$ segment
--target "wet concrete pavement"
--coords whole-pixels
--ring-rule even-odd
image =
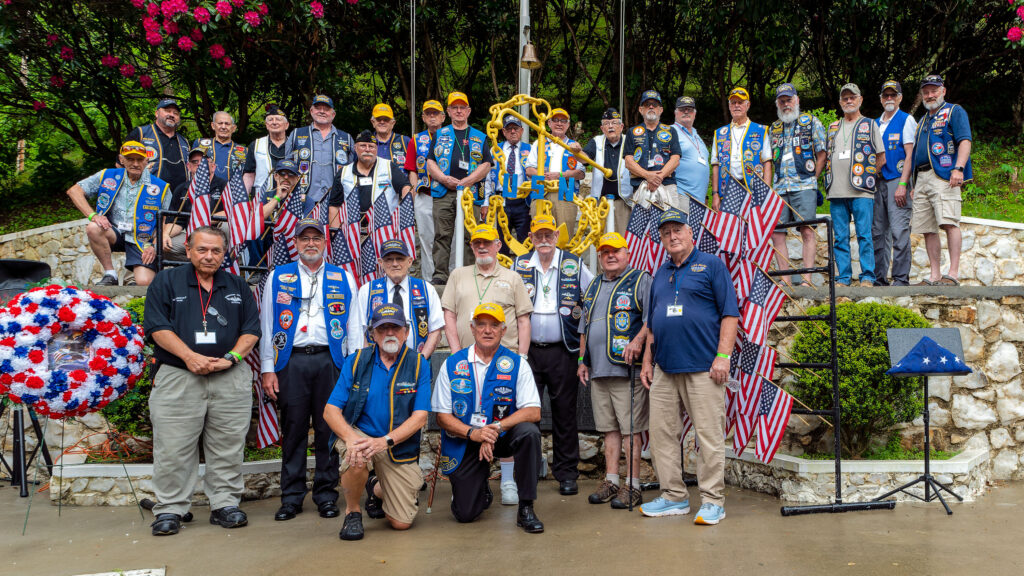
[[[587,503],[586,496],[597,484],[583,481],[579,496],[561,497],[554,482],[542,482],[536,508],[547,529],[543,535],[527,535],[514,526],[516,509],[495,504],[475,524],[456,524],[448,509],[449,485],[440,482],[432,515],[422,505],[414,528],[401,534],[365,517],[366,538],[358,543],[338,540],[341,519],[321,520],[307,498],[305,512],[289,522],[272,521],[278,501],[243,502],[250,526],[230,531],[208,523],[208,508],[195,508],[196,519],[175,536],[156,538],[149,534],[150,513],[143,520],[135,507],[63,508],[61,514],[39,494],[34,500],[25,537],[21,533],[28,501],[6,486],[0,489],[0,575],[55,576],[167,566],[167,576],[189,575],[452,574],[684,574],[707,575],[749,574],[1020,575],[1024,569],[1021,541],[1024,536],[1024,485],[1018,483],[994,489],[978,502],[953,505],[954,515],[948,518],[939,503],[899,503],[894,510],[781,517],[777,499],[727,486],[726,518],[718,527],[695,527],[691,516],[654,519]],[[645,492],[645,501],[657,495]]]

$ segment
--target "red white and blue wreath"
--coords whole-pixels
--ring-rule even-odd
[[[0,395],[6,394],[11,401],[31,406],[39,413],[54,418],[78,416],[99,410],[131,389],[142,373],[145,361],[143,353],[144,340],[142,328],[133,324],[129,313],[103,296],[73,287],[51,286],[32,289],[17,296],[0,309]],[[51,370],[47,344],[61,332],[78,334],[91,352],[87,370]]]

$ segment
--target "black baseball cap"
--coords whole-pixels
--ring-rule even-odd
[[[372,143],[377,144],[375,134],[368,130],[362,130],[354,139],[354,143]]]
[[[376,308],[373,313],[371,320],[371,329],[375,329],[385,324],[389,324],[401,327],[407,326],[407,322],[402,310],[393,304],[385,304]]]
[[[324,225],[317,220],[312,218],[305,218],[298,221],[294,232],[295,236],[299,236],[305,229],[313,228],[320,232],[321,236],[325,234]]]
[[[882,86],[880,93],[884,93],[885,89],[890,89],[894,90],[898,94],[902,94],[902,90],[901,85],[898,81],[894,80],[887,80]]]
[[[157,104],[156,109],[160,109],[170,107],[178,108],[180,109],[175,99],[171,98],[166,98],[161,100]]]
[[[287,171],[297,175],[300,173],[296,164],[293,160],[289,159],[283,159],[279,160],[275,166],[275,172],[280,172]]]
[[[692,97],[686,96],[682,96],[677,99],[675,105],[676,109],[688,108],[692,108],[696,109],[695,101]]]
[[[507,127],[511,125],[515,125],[521,127],[522,127],[521,121],[516,117],[509,114],[504,117],[503,122],[503,127]]]
[[[926,76],[922,82],[921,87],[922,88],[926,86],[944,86],[944,78],[940,75],[935,74]]]
[[[606,109],[602,115],[602,120],[621,120],[621,115],[615,108],[611,108]]]

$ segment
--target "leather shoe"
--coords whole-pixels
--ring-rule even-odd
[[[335,502],[324,502],[318,506],[319,515],[323,518],[334,518],[339,516],[340,514],[339,508]]]
[[[362,539],[364,534],[362,522],[362,514],[359,512],[350,512],[345,517],[343,527],[339,533],[339,538],[343,540],[352,541]]]
[[[247,515],[236,506],[227,506],[211,511],[210,519],[210,523],[219,525],[225,528],[233,528],[242,527],[247,525]]]
[[[577,481],[574,479],[570,480],[566,480],[560,481],[559,486],[559,493],[562,495],[574,495],[578,494],[578,488]]]
[[[274,517],[275,521],[286,521],[295,518],[296,515],[302,512],[302,507],[287,503],[281,505]]]
[[[484,492],[483,496],[484,500],[484,510],[488,509],[491,505],[493,501],[493,493],[488,485],[485,482],[484,488]]]
[[[151,525],[152,529],[152,535],[156,536],[173,535],[179,533],[181,522],[181,516],[171,513],[164,513],[157,515],[154,521]]]
[[[532,505],[520,505],[518,512],[516,525],[528,533],[542,533],[544,529],[543,523],[537,518]]]

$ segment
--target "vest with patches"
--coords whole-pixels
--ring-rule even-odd
[[[577,354],[580,345],[579,324],[582,312],[581,262],[578,256],[563,250],[559,261],[551,264],[557,265],[556,296],[562,339],[568,351]],[[536,267],[527,265],[535,252],[530,252],[517,258],[514,267],[515,271],[521,276],[535,305],[538,296],[540,272]]]
[[[903,130],[907,120],[910,116],[898,108],[887,125],[882,137],[885,148],[885,155],[886,161],[881,171],[882,179],[891,180],[901,177],[907,154],[904,149]],[[881,118],[875,120],[876,127],[881,125]]]
[[[433,145],[433,152],[439,169],[446,175],[450,175],[452,158],[456,145],[455,130],[452,125],[447,125],[437,131]],[[470,155],[467,174],[471,174],[482,160],[483,149],[486,138],[484,133],[468,125],[467,130],[467,145]],[[444,197],[449,191],[445,186],[438,182],[431,182],[431,195],[436,198]],[[472,192],[476,198],[478,184],[474,184],[471,188]]]
[[[763,168],[760,161],[762,147],[770,144],[765,141],[766,127],[748,120],[746,130],[741,141],[741,148],[743,163],[743,173],[746,186],[751,189],[754,176],[763,176]],[[731,145],[730,124],[719,128],[716,133],[717,147],[716,153],[719,166],[719,192],[724,191],[726,186],[726,179],[730,173],[731,153]]]
[[[406,158],[406,153],[410,139],[406,136],[393,133],[388,141],[382,142],[378,140],[377,143],[378,158],[383,158],[400,166],[404,166]]]
[[[631,132],[638,145],[632,151],[628,150],[624,151],[625,156],[632,154],[634,161],[644,169],[651,170],[658,170],[667,163],[671,156],[671,141],[673,134],[671,126],[659,123],[655,131],[655,137],[649,141],[646,137],[646,127],[643,123],[631,128]],[[633,176],[630,181],[633,186],[637,186],[642,182],[641,178]],[[630,143],[626,142],[624,146]]]
[[[279,372],[283,370],[291,356],[302,296],[302,290],[297,261],[275,267],[270,285],[273,292],[273,334],[263,337],[271,337],[275,354],[274,371]],[[328,344],[335,367],[341,368],[345,360],[344,347],[348,317],[353,299],[345,273],[342,269],[329,263],[325,263],[323,286],[320,286],[325,326],[328,336]]]
[[[627,200],[631,198],[633,189],[630,183],[630,174],[626,168],[624,159],[626,143],[620,135],[620,149],[616,172],[618,188],[617,192],[620,199]],[[592,178],[591,191],[600,190],[600,196],[615,196],[614,192],[606,191],[604,187],[604,173],[592,167]],[[603,133],[594,137],[596,158],[592,159],[597,163],[603,165],[607,140]]]
[[[148,184],[141,185],[139,192],[130,210],[133,220],[131,241],[141,250],[144,244],[152,241],[157,223],[157,216],[163,205],[164,199],[169,192],[169,185],[158,177],[150,175]],[[121,169],[107,169],[102,172],[100,187],[97,193],[96,212],[100,215],[106,215],[113,205],[125,182],[126,175],[125,170]]]
[[[612,290],[605,310],[597,312],[605,318],[607,339],[604,352],[611,363],[625,366],[624,351],[629,342],[640,332],[643,322],[642,316],[643,304],[638,298],[639,282],[645,272],[630,267],[617,281]],[[586,321],[589,326],[594,317],[594,308],[597,296],[600,290],[602,280],[599,276],[592,282],[584,296],[583,302],[587,317]],[[584,355],[584,363],[591,365],[590,357],[594,343],[588,339],[588,347]]]
[[[858,191],[874,193],[878,177],[876,165],[876,152],[873,147],[871,136],[872,120],[863,116],[853,127],[849,179],[852,187]],[[828,154],[824,175],[826,192],[830,189],[835,177],[832,170],[832,159],[835,152],[836,139],[842,121],[836,121],[829,127],[827,144]]]
[[[927,123],[928,117],[927,113],[918,126],[915,147],[915,158],[916,156],[916,146],[920,145],[926,141],[928,146],[928,159],[936,175],[943,180],[948,182],[957,159],[957,150],[960,144],[955,141],[951,128],[950,122],[953,110],[958,106],[947,102],[940,107],[931,123]],[[971,160],[969,157],[963,172],[964,184],[973,180],[973,172]],[[925,141],[923,132],[926,128],[930,128]]]
[[[563,176],[559,178],[559,188],[558,199],[569,202],[571,202],[578,190],[579,184],[575,178],[570,178]],[[565,172],[579,168],[579,161],[567,150],[563,150],[560,172]],[[552,144],[549,140],[545,142],[545,160],[543,168],[538,166],[538,176],[551,170],[550,162],[553,148],[558,145]],[[567,137],[562,140],[567,144],[575,143],[575,141]]]
[[[390,162],[378,160],[375,164],[372,176],[371,201],[371,214],[373,202],[382,194],[387,194],[389,190],[394,192]],[[355,187],[357,183],[357,178],[362,177],[356,175],[355,169],[356,163],[354,162],[343,167],[339,178],[343,188],[344,194],[347,197]],[[389,200],[389,209],[393,210],[398,207]]]
[[[147,148],[148,163],[147,167],[154,176],[160,177],[163,169],[162,160],[164,156],[163,148],[153,123],[139,127],[141,135],[141,143]],[[190,147],[186,138],[179,133],[175,133],[174,138],[180,150],[183,161],[187,161],[189,154]]]
[[[402,299],[408,302],[412,315],[412,324],[410,328],[414,336],[414,348],[417,352],[421,351],[429,332],[429,304],[425,284],[422,279],[408,277],[410,294],[404,294]],[[368,290],[366,317],[368,327],[374,310],[382,305],[390,303],[389,286],[389,279],[385,276],[373,279]]]
[[[416,186],[417,191],[424,188],[431,189],[431,180],[426,169],[426,160],[432,146],[432,140],[428,131],[424,131],[415,135],[416,159],[416,168],[418,179]]]
[[[785,126],[781,120],[777,120],[771,124],[769,131],[773,155],[774,174],[781,175],[782,158],[787,151],[792,155],[796,172],[802,178],[814,177],[816,164],[813,143],[813,117],[808,114],[801,114],[796,120],[791,138],[787,140],[784,136]]]
[[[294,159],[298,166],[300,178],[300,186],[308,187],[313,158],[312,132],[315,128],[311,125],[297,127],[293,132],[294,144],[293,149]],[[350,136],[345,132],[335,128],[332,145],[334,168],[334,173],[355,160],[355,154],[350,143]],[[318,159],[318,162],[324,162],[324,159]]]

